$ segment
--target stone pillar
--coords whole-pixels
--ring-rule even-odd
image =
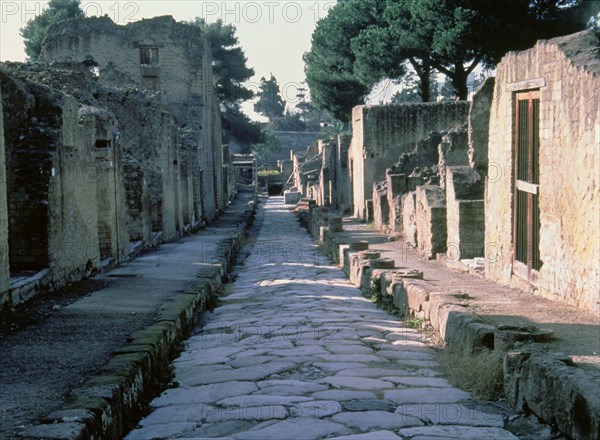
[[[445,192],[439,186],[429,185],[417,186],[416,197],[417,244],[420,254],[425,258],[435,258],[437,253],[441,253],[446,251],[447,234],[446,217],[446,205]]]
[[[4,140],[3,121],[2,103],[1,86],[0,88],[0,294],[8,290],[10,278],[9,266],[8,227],[8,214],[6,190],[6,177],[5,154]],[[0,296],[0,307],[3,302]]]
[[[447,260],[450,262],[484,256],[484,232],[485,228],[483,180],[475,169],[464,166],[458,167],[447,167],[446,178],[447,230]]]

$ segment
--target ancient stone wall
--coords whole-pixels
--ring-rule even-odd
[[[474,94],[471,102],[468,121],[469,165],[483,175],[487,175],[488,161],[488,147],[490,116],[490,109],[493,97],[495,82],[495,77],[486,78],[486,80]]]
[[[467,119],[469,104],[465,102],[453,102],[418,104],[399,104],[380,106],[358,106],[353,109],[353,135],[350,154],[352,173],[354,215],[361,219],[365,219],[366,205],[365,200],[371,197],[373,183],[383,177],[387,168],[398,160],[401,154],[411,152],[418,141],[425,138],[432,131],[444,131],[464,124]]]
[[[446,206],[445,193],[439,186],[431,185],[417,186],[416,193],[416,201],[415,205],[416,211],[417,241],[417,247],[421,255],[425,258],[435,258],[437,253],[444,253],[446,250],[447,237],[446,222]]]
[[[451,262],[456,262],[462,259],[470,259],[484,256],[484,222],[483,179],[476,170],[467,166],[453,166],[446,168],[446,177],[447,237],[447,259]]]
[[[9,226],[9,257],[11,273],[48,269],[50,278],[55,286],[59,286],[78,278],[98,267],[100,258],[98,236],[96,182],[96,170],[92,155],[94,144],[94,133],[79,122],[78,103],[71,97],[38,85],[19,80],[1,73],[2,79],[4,107],[9,103],[13,111],[4,114],[4,122],[7,158],[7,182]]]
[[[129,253],[128,215],[126,197],[124,189],[123,161],[118,124],[113,114],[99,108],[88,106],[84,106],[79,109],[79,119],[93,134],[93,147],[91,154],[92,164],[95,168],[98,222],[98,236],[101,258],[113,258],[118,262],[125,260]]]
[[[339,135],[337,141],[336,164],[336,178],[335,183],[336,205],[342,212],[346,212],[352,210],[352,192],[350,176],[349,159],[349,153],[350,143],[352,138],[351,135]]]
[[[5,152],[4,138],[3,121],[2,92],[1,79],[0,80],[0,295],[8,290],[10,278],[9,263],[8,228],[8,213],[6,191],[6,175]],[[0,301],[0,309],[2,306],[2,301]]]
[[[486,194],[486,275],[493,280],[506,284],[513,283],[518,284],[523,278],[541,294],[600,313],[598,297],[600,287],[598,262],[600,258],[600,205],[599,201],[600,175],[599,164],[600,124],[600,64],[598,36],[590,31],[539,42],[530,50],[507,54],[497,68],[497,76],[490,118],[489,163]],[[541,269],[515,275],[518,265],[513,258],[513,164],[515,112],[515,92],[539,90],[539,185],[535,186],[539,196],[540,226],[539,252],[541,261]]]

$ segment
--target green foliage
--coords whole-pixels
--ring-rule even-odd
[[[24,39],[25,51],[30,61],[36,61],[39,57],[42,47],[42,43],[49,26],[64,20],[84,18],[84,14],[80,7],[80,0],[50,0],[46,8],[42,13],[31,20],[20,30],[20,34]]]
[[[259,88],[258,99],[254,106],[254,110],[259,113],[268,118],[271,123],[276,119],[284,116],[285,106],[286,102],[282,99],[279,85],[275,77],[271,73],[271,77],[268,80],[264,77],[261,78],[261,82]]]
[[[222,127],[224,131],[223,136],[224,142],[229,142],[233,139],[237,141],[242,147],[242,152],[246,153],[249,152],[252,144],[258,144],[264,142],[265,140],[261,125],[250,120],[248,116],[243,113],[239,108],[229,108],[225,107],[221,113]]]
[[[307,81],[316,104],[331,111],[339,119],[347,121],[352,107],[362,102],[375,83],[386,78],[398,80],[406,74],[408,64],[419,78],[417,93],[424,102],[435,99],[431,78],[434,69],[449,77],[455,98],[467,99],[467,77],[480,63],[492,67],[508,50],[521,50],[532,46],[539,38],[549,38],[574,32],[596,22],[589,18],[598,14],[600,2],[583,0],[438,0],[343,0],[331,9],[329,15],[319,23],[313,34],[311,51],[305,55]],[[397,100],[414,99],[414,93],[403,96],[396,96]]]
[[[326,18],[318,22],[312,37],[311,50],[304,55],[305,67],[305,72],[312,99],[315,105],[328,111],[336,118],[345,122],[349,121],[353,107],[364,102],[366,96],[374,83],[356,75],[354,71],[355,57],[351,47],[352,39],[358,36],[361,30],[376,23],[380,19],[383,5],[380,0],[346,0],[336,4],[329,12]]]
[[[253,144],[251,148],[257,154],[263,163],[263,164],[269,162],[270,156],[273,152],[274,153],[281,151],[281,147],[278,140],[270,130],[262,130],[263,140],[262,142]]]
[[[254,97],[254,92],[244,85],[254,74],[254,69],[247,67],[247,59],[236,35],[236,27],[230,24],[224,24],[220,19],[213,23],[208,23],[202,18],[196,17],[190,24],[200,27],[203,31],[210,43],[214,78],[217,95],[221,104],[221,113],[224,141],[229,142],[235,139],[242,147],[242,151],[249,152],[251,144],[264,142],[265,138],[260,125],[252,121],[240,109],[241,103]]]
[[[253,98],[254,93],[243,85],[254,75],[254,69],[247,67],[247,59],[243,50],[239,45],[235,26],[231,24],[224,24],[220,19],[213,23],[207,23],[203,18],[197,17],[190,23],[201,28],[205,33],[211,45],[211,52],[213,63],[213,74],[215,78],[217,94],[222,104],[227,107],[235,107],[242,102]]]

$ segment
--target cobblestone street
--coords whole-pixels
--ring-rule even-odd
[[[259,212],[254,238],[251,234],[247,257],[235,270],[228,294],[221,299],[222,305],[206,315],[193,336],[186,341],[183,352],[173,363],[176,387],[168,390],[151,402],[153,410],[125,439],[148,440],[155,438],[308,439],[330,438],[343,439],[489,439],[500,440],[518,438],[504,429],[504,416],[488,405],[478,404],[468,393],[452,387],[438,372],[433,350],[420,332],[406,326],[394,316],[379,309],[347,281],[343,273],[318,254],[312,240],[280,198],[270,198]]]

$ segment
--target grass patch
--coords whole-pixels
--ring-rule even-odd
[[[425,320],[421,318],[413,317],[414,318],[408,319],[405,322],[408,327],[422,329],[424,322],[425,324]]]
[[[441,351],[439,356],[440,366],[447,379],[455,386],[462,389],[470,392],[479,399],[488,400],[497,400],[503,396],[503,378],[502,363],[503,357],[501,353],[487,350],[483,350],[474,354],[466,354],[462,351],[454,350],[448,348]]]

